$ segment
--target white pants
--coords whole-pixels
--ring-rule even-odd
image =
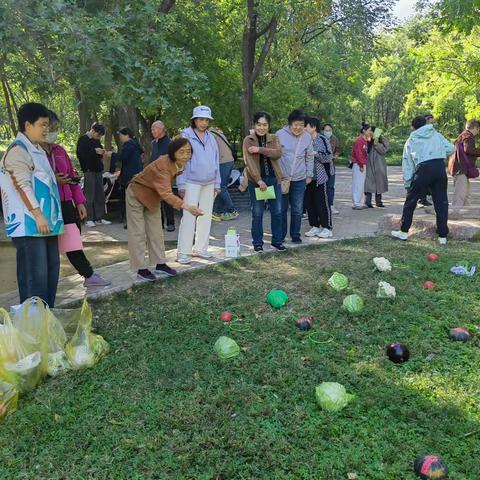
[[[352,168],[352,196],[353,206],[358,207],[363,205],[364,197],[364,190],[366,175],[366,166],[363,166],[363,172],[361,172],[358,164],[354,164]]]
[[[193,216],[190,212],[183,210],[183,214],[179,229],[178,240],[178,255],[192,255],[192,249],[195,236],[194,251],[200,253],[206,253],[208,248],[211,224],[211,220],[214,198],[214,184],[202,185],[187,183],[185,187],[185,193],[184,202],[190,205],[196,206],[204,212],[204,215],[197,217]]]

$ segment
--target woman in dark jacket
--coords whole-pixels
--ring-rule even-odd
[[[119,180],[121,189],[122,207],[122,217],[125,218],[125,192],[132,178],[143,170],[143,162],[142,158],[143,150],[134,135],[130,128],[124,127],[118,133],[120,142],[122,146],[120,153],[112,153],[110,171],[114,173],[117,163],[121,163],[121,167]]]

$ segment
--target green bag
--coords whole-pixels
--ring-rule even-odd
[[[268,293],[266,298],[268,303],[274,308],[279,309],[286,305],[288,301],[288,296],[286,292],[282,290],[273,290]]]

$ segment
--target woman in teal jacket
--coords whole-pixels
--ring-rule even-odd
[[[408,232],[412,224],[414,211],[418,201],[427,191],[431,191],[437,219],[437,232],[439,236],[439,243],[443,245],[447,243],[448,227],[448,212],[447,179],[445,164],[445,160],[454,150],[454,145],[437,132],[432,124],[426,124],[425,116],[418,116],[411,122],[414,130],[411,134],[404,147],[402,166],[405,187],[407,191],[407,197],[404,204],[400,231],[391,231],[392,236],[404,240],[408,240]]]

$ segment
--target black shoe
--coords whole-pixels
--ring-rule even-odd
[[[126,223],[123,228],[124,228],[126,231],[128,227]]]
[[[300,244],[302,243],[302,239],[300,237],[298,238],[292,239],[291,242],[295,244]]]
[[[419,204],[425,207],[432,206],[432,203],[430,202],[426,199],[423,199],[418,201]]]
[[[167,232],[171,232],[175,231],[175,225],[167,225]]]
[[[374,208],[372,204],[371,203],[367,203],[364,205],[368,208]]]
[[[378,203],[377,202],[376,207],[382,208],[385,208],[385,205],[382,203]]]
[[[279,251],[285,251],[288,249],[282,244],[272,244],[271,246]]]
[[[254,251],[257,252],[263,252],[263,246],[261,245],[255,245],[254,247]]]

